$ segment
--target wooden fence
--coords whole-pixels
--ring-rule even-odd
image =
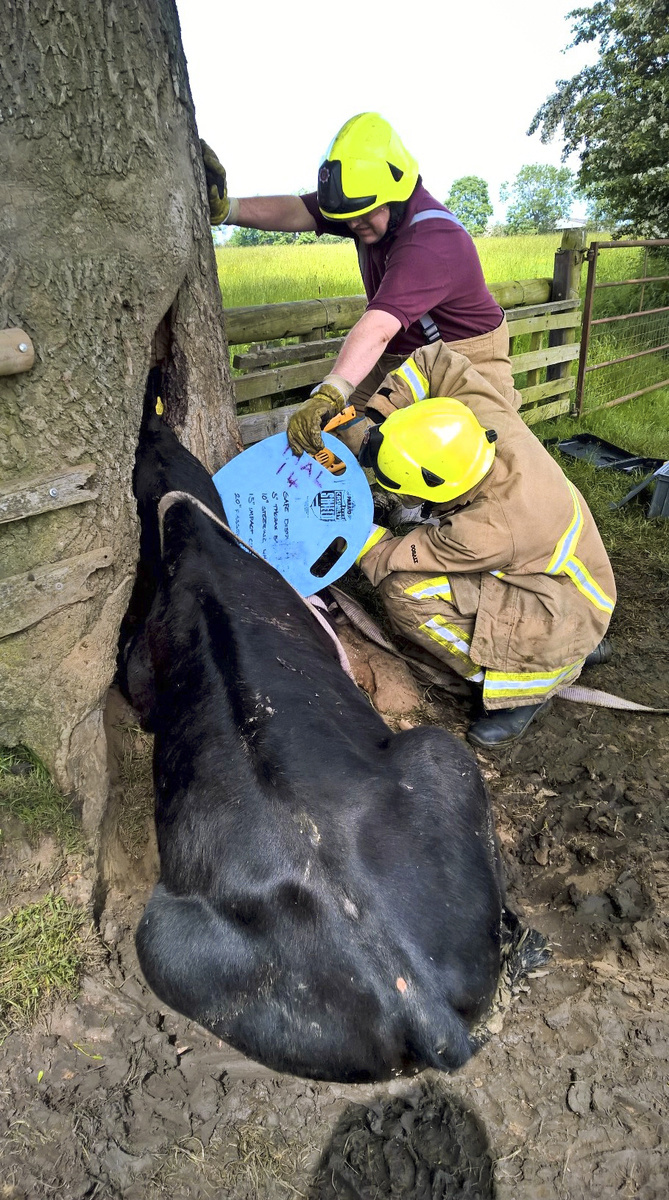
[[[233,367],[242,373],[233,380],[243,441],[246,446],[285,429],[289,417],[311,388],[331,370],[333,356],[337,354],[347,333],[365,311],[365,296],[359,295],[227,309],[225,314],[228,345],[243,348],[232,356]],[[584,243],[582,231],[565,231],[560,249],[556,254],[553,278],[540,278],[491,284],[489,289],[506,314],[510,332],[512,368],[522,399],[521,414],[529,425],[571,410],[575,383],[572,365],[578,358],[581,315],[579,305],[579,282]]]

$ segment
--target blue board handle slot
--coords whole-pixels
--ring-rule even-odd
[[[319,584],[323,587],[322,580],[328,572],[334,569],[336,565],[348,548],[348,543],[343,537],[337,536],[312,564],[310,568],[310,573]],[[333,560],[328,568],[326,565],[329,553],[333,556]],[[325,569],[319,571],[317,569],[322,562]],[[336,544],[341,542],[341,546]]]

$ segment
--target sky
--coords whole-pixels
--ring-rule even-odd
[[[579,0],[437,0],[433,5],[400,5],[394,0],[364,0],[327,11],[311,0],[269,0],[251,6],[214,4],[209,0],[177,0],[199,133],[212,146],[227,170],[229,193],[236,196],[294,193],[302,188],[315,189],[317,166],[333,136],[349,117],[364,111],[378,111],[392,124],[418,162],[426,189],[443,203],[455,178],[474,173],[487,181],[495,220],[504,220],[505,207],[498,198],[501,183],[513,180],[524,163],[562,164],[560,140],[542,146],[538,135],[526,136],[533,115],[561,78],[569,78],[597,56],[596,43],[562,52],[572,39],[570,13]],[[573,156],[566,164],[576,171],[579,160]],[[575,205],[573,216],[583,215],[582,206]]]

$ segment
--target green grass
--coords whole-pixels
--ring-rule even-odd
[[[69,799],[61,794],[54,785],[44,765],[25,747],[10,749],[0,749],[0,831],[3,812],[21,820],[30,843],[36,844],[42,835],[52,834],[65,849],[72,852],[83,848],[83,839],[79,822]]]
[[[549,277],[553,276],[555,252],[559,249],[561,241],[561,233],[540,235],[520,235],[513,237],[475,239],[486,282],[490,284],[512,280]]]
[[[363,291],[354,245],[348,241],[341,244],[254,247],[246,248],[217,248],[218,276],[225,308],[317,298],[321,296],[356,295]]]
[[[49,894],[38,902],[16,909],[0,921],[0,1027],[6,1034],[13,1028],[24,1026],[34,1020],[39,1010],[57,998],[68,999],[77,995],[81,973],[92,954],[94,937],[84,910],[68,903],[60,896]]]

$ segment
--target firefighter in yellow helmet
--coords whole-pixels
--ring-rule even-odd
[[[483,713],[471,726],[467,737],[479,747],[505,746],[520,737],[550,698],[578,677],[585,662],[605,662],[609,649],[604,637],[615,602],[615,582],[602,541],[585,501],[511,405],[462,356],[440,343],[415,352],[400,368],[391,373],[367,404],[360,460],[385,491],[423,504],[431,520],[400,536],[375,525],[357,562],[379,591],[394,629],[470,681],[482,699]]]
[[[235,224],[258,229],[331,233],[355,239],[368,304],[365,313],[350,331],[332,369],[290,420],[287,437],[295,453],[322,450],[321,427],[352,400],[359,412],[387,374],[417,348],[441,341],[462,353],[516,408],[521,400],[514,388],[508,351],[508,331],[503,312],[487,288],[474,242],[460,221],[424,188],[417,163],[388,122],[377,113],[369,112],[352,117],[335,136],[319,166],[316,192],[302,196],[228,198],[225,172],[212,150],[202,143],[212,224]],[[343,438],[352,449],[358,450],[360,430],[354,426]]]
[[[384,424],[373,424],[366,431],[359,458],[362,465],[373,470],[377,482],[386,490],[404,496],[413,496],[432,504],[443,504],[461,498],[485,478],[494,463],[496,430],[484,430],[475,416],[459,399],[437,397],[424,400],[419,408],[414,406],[396,411]]]

